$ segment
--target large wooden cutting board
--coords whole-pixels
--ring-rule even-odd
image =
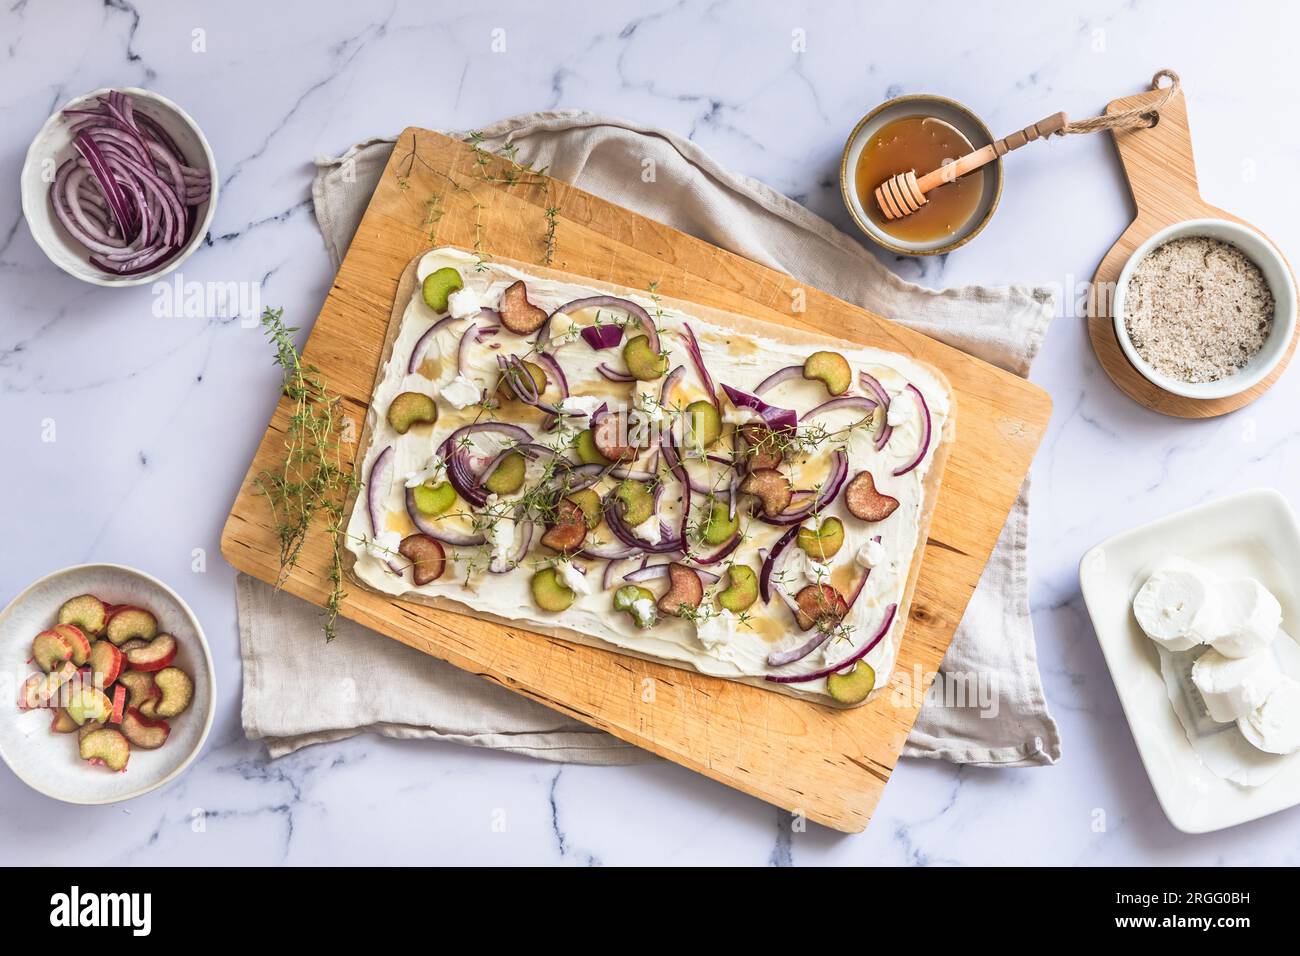
[[[520,171],[508,161],[432,132],[411,128],[403,132],[304,349],[358,427],[363,422],[400,277],[413,256],[433,246],[453,245],[560,269],[724,310],[913,355],[942,369],[956,394],[959,421],[890,691],[856,710],[834,710],[783,695],[391,598],[354,586],[342,605],[342,615],[736,788],[836,829],[855,832],[865,828],[1025,476],[1050,414],[1050,400],[1042,390],[1024,380],[768,269],[557,181]],[[288,406],[283,400],[266,432],[223,532],[222,551],[235,567],[270,583],[278,579],[278,549],[269,508],[252,485],[254,475],[281,462]],[[328,596],[329,541],[323,533],[312,536],[284,589],[318,604]]]

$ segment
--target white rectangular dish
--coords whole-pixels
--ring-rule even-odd
[[[1107,539],[1084,554],[1080,566],[1081,591],[1141,757],[1163,810],[1175,828],[1190,833],[1209,832],[1246,822],[1300,804],[1300,754],[1264,784],[1252,788],[1236,785],[1210,771],[1196,754],[1170,704],[1155,644],[1143,634],[1132,614],[1132,601],[1154,564],[1173,556],[1189,559],[1221,575],[1255,577],[1277,596],[1282,608],[1283,629],[1293,632],[1300,615],[1295,583],[1300,577],[1300,526],[1287,500],[1274,489],[1257,489],[1187,509]]]

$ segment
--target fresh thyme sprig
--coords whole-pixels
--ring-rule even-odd
[[[330,593],[326,601],[323,628],[327,642],[335,637],[338,612],[345,595],[343,566],[344,506],[349,492],[356,487],[356,479],[344,466],[342,435],[345,423],[340,413],[341,398],[328,392],[315,366],[303,363],[291,336],[298,329],[284,325],[282,309],[266,308],[260,321],[275,350],[274,363],[282,369],[282,392],[293,404],[284,438],[286,455],[280,470],[265,469],[254,478],[254,486],[266,497],[272,509],[279,546],[279,571],[276,587],[281,587],[298,562],[313,521],[321,515],[331,540]]]

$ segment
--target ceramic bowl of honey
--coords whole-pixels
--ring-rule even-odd
[[[1003,171],[1000,159],[927,193],[928,202],[910,216],[889,220],[877,205],[873,191],[888,178],[911,169],[919,177],[993,141],[994,137],[982,121],[962,103],[930,93],[900,96],[878,106],[860,120],[846,142],[841,162],[840,181],[844,202],[859,227],[877,244],[902,255],[933,255],[951,252],[978,234],[993,215],[1002,191]]]

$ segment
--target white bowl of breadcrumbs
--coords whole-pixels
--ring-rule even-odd
[[[1157,232],[1135,250],[1119,275],[1113,303],[1115,333],[1126,358],[1144,377],[1166,392],[1194,399],[1215,399],[1236,395],[1265,379],[1286,355],[1296,327],[1296,290],[1289,268],[1278,250],[1256,230],[1220,218],[1182,221]]]

